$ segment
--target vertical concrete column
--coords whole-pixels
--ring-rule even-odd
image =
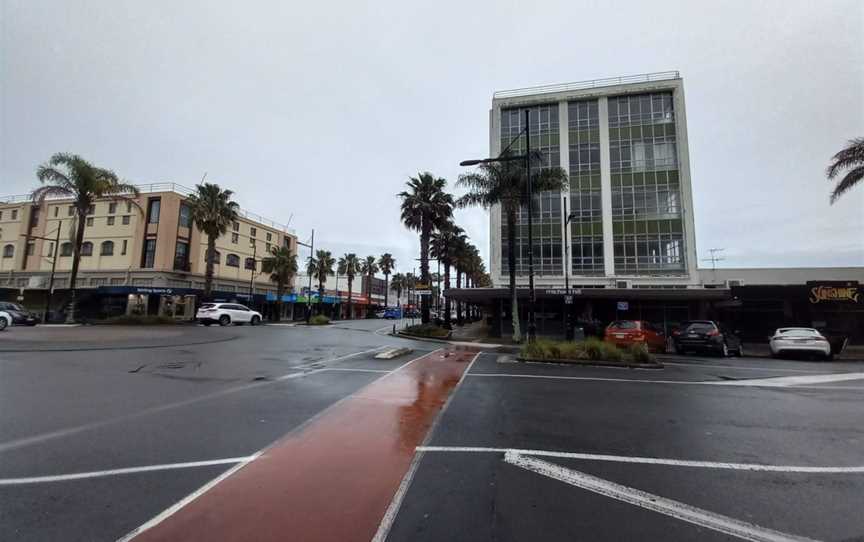
[[[503,301],[500,299],[493,299],[490,306],[491,314],[491,322],[490,337],[500,338],[503,333],[503,323],[502,319],[503,305]]]
[[[608,100],[605,96],[599,98],[598,103],[600,150],[601,183],[601,199],[604,253],[604,272],[606,276],[611,277],[615,275],[614,262],[614,253],[612,211],[611,184],[610,145],[608,119]]]
[[[559,121],[559,143],[560,167],[569,174],[570,170],[569,157],[569,117],[568,104],[565,100],[558,103],[559,109],[558,113]],[[566,271],[569,276],[572,276],[572,254],[570,254],[570,247],[565,247],[566,243],[570,240],[566,232],[567,227],[566,222],[567,217],[563,215],[564,203],[566,199],[567,205],[568,213],[572,211],[569,199],[569,185],[567,190],[561,192],[561,204],[562,214],[561,225],[562,247],[562,260],[563,262],[562,273]]]

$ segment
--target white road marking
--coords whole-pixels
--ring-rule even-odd
[[[135,529],[121,538],[116,542],[127,542],[142,533],[156,526],[208,491],[216,485],[264,454],[269,449],[288,435],[296,433],[302,430],[343,402],[358,395],[366,386],[342,398],[316,414],[297,427],[287,433],[249,457],[249,460],[236,465],[212,480],[194,492],[190,494],[145,523]],[[418,360],[441,350],[442,349],[431,351],[404,363],[375,381],[376,382],[386,378]]]
[[[371,542],[384,542],[390,531],[406,494],[412,482],[423,455],[423,445],[415,449],[415,454],[410,465],[388,507]],[[431,439],[438,424],[475,362],[479,357],[479,351],[471,361],[454,387],[429,429],[423,443]]]
[[[505,456],[504,461],[520,468],[608,497],[739,538],[755,542],[769,542],[812,541],[812,539],[784,533],[695,507],[685,503],[619,484],[581,472],[529,457],[525,457],[509,451]]]
[[[735,470],[792,473],[841,474],[864,473],[864,466],[796,466],[704,461],[603,454],[508,448],[480,447],[422,446],[416,449],[423,452],[482,453],[512,453],[524,456],[549,457],[595,461],[660,465]]]
[[[726,365],[707,363],[694,363],[670,361],[663,359],[662,362],[665,365],[708,368],[722,370],[722,369],[737,370],[752,370],[770,372],[813,373],[814,374],[825,374],[824,371],[809,369],[795,369],[755,366],[748,366]]]
[[[273,383],[312,375],[321,372],[325,368],[302,372],[295,372],[307,368],[307,366],[296,366],[291,368],[293,372],[281,376],[271,380],[258,381],[194,397],[173,403],[164,404],[129,414],[117,417],[22,438],[17,439],[0,444],[0,453],[24,447],[102,427],[148,415],[162,412],[235,393],[273,384]],[[386,346],[380,346],[375,348],[338,357],[318,362],[314,365],[330,363],[373,352]]]
[[[0,486],[59,482],[127,474],[191,468],[247,462],[253,460],[251,456],[210,460],[152,465],[95,471],[58,475],[0,479]]]
[[[735,380],[703,381],[673,380],[615,378],[605,377],[588,377],[499,373],[473,373],[470,377],[496,377],[559,380],[609,382],[686,385],[749,387],[807,388],[812,389],[837,389],[854,390],[863,388],[851,387],[830,387],[811,385],[821,383],[864,379],[864,373],[853,373],[798,376]]]
[[[378,369],[349,368],[337,368],[327,368],[322,370],[329,371],[354,372],[380,373],[390,373],[390,370]]]

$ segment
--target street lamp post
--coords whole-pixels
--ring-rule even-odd
[[[43,240],[55,242],[52,255],[52,264],[49,279],[48,291],[46,297],[45,310],[43,316],[43,323],[48,323],[48,316],[53,295],[53,287],[54,283],[57,259],[58,259],[60,234],[62,227],[63,219],[60,219],[57,227],[55,239],[52,239],[44,237],[23,234],[21,235],[30,238],[37,238]]]
[[[250,279],[249,290],[249,300],[251,306],[253,303],[253,295],[254,279],[256,270],[257,262],[256,255],[257,257],[257,244],[254,238],[250,240],[253,249],[253,253],[251,273]]]
[[[307,265],[307,273],[309,276],[307,294],[307,306],[306,319],[305,317],[306,324],[309,324],[311,316],[311,297],[312,279],[312,275],[309,270]],[[297,244],[309,248],[310,250],[309,262],[311,263],[314,253],[314,229],[312,229],[311,240],[310,244],[303,243],[297,240]]]
[[[569,196],[564,198],[563,216],[565,216],[565,230],[564,234],[565,252],[564,268],[565,280],[565,296],[570,296],[569,281],[569,270],[570,258],[569,253],[570,243],[569,239],[570,229],[569,225],[572,219],[576,217],[575,213],[568,213],[567,204]],[[573,329],[571,319],[571,309],[565,298],[564,311],[565,340],[573,340]]]

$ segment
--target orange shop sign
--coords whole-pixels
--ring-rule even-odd
[[[860,296],[860,288],[856,281],[846,283],[823,283],[819,284],[807,283],[810,288],[809,295],[809,300],[811,304],[816,304],[830,302],[841,302],[858,303]]]

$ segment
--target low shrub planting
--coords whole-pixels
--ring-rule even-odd
[[[326,325],[330,323],[330,318],[324,315],[319,314],[311,317],[309,321],[309,325]]]
[[[590,337],[584,341],[579,342],[567,341],[556,341],[545,339],[539,339],[532,343],[526,343],[521,350],[521,358],[529,360],[568,361],[599,361],[621,363],[630,363],[649,364],[656,363],[655,358],[644,345],[635,345],[627,349],[623,349],[594,337]]]
[[[439,338],[447,338],[449,335],[449,330],[430,323],[428,324],[420,324],[406,327],[403,331],[403,333],[422,337]]]
[[[117,325],[175,325],[183,323],[171,317],[164,316],[125,315],[93,322],[98,324]]]

